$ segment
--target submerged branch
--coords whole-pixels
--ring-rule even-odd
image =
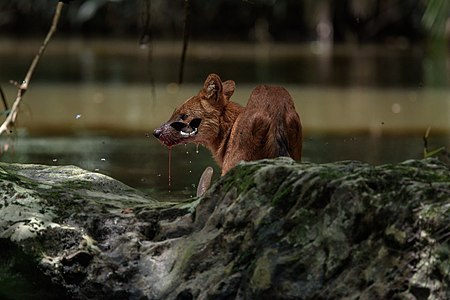
[[[6,132],[10,133],[16,121],[19,109],[20,104],[24,95],[28,88],[29,83],[36,67],[48,44],[57,28],[62,9],[64,2],[58,1],[55,12],[53,17],[52,24],[38,52],[34,58],[26,74],[25,78],[22,83],[18,84],[18,92],[15,100],[13,104],[10,112],[7,117],[3,123],[0,127],[0,135]]]

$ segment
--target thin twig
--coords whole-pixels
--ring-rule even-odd
[[[151,0],[144,0],[145,6],[145,10],[143,30],[139,42],[141,47],[145,46],[147,49],[147,69],[151,87],[151,98],[153,111],[155,111],[155,106],[156,92],[154,75],[153,68],[153,32],[151,18]]]
[[[0,84],[0,95],[2,99],[3,104],[5,112],[9,111],[8,110],[8,105],[7,103],[5,94]]]
[[[16,99],[14,102],[10,112],[6,119],[0,127],[0,136],[4,133],[10,133],[15,123],[19,109],[20,104],[24,95],[28,88],[29,83],[36,67],[40,59],[53,35],[57,28],[62,9],[64,5],[64,2],[58,1],[55,12],[53,17],[52,24],[38,52],[34,58],[22,83],[18,87],[18,91]]]
[[[431,130],[431,126],[427,128],[426,132],[423,137],[424,147],[423,154],[424,152],[423,157],[426,158],[432,157],[438,154],[445,152],[446,148],[446,147],[443,146],[436,149],[430,150],[428,150],[428,138]]]
[[[143,30],[141,35],[139,41],[140,46],[148,46],[151,40],[152,36],[151,27],[150,28],[151,14],[151,0],[143,0],[145,7],[143,26]]]
[[[185,17],[184,21],[183,38],[183,46],[182,50],[180,63],[179,74],[178,82],[180,85],[183,81],[184,67],[187,49],[188,48],[190,31],[190,21],[191,5],[190,0],[184,0],[184,7]]]
[[[423,158],[426,158],[427,157],[428,149],[428,137],[431,129],[431,125],[430,127],[428,127],[423,137],[424,148],[423,149]]]

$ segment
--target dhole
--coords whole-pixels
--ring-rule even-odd
[[[168,147],[182,143],[194,143],[203,144],[212,152],[215,159],[222,169],[222,176],[226,173],[240,161],[249,161],[282,156],[289,156],[296,160],[301,160],[302,142],[302,127],[300,119],[295,109],[292,99],[287,90],[281,87],[273,87],[265,85],[259,85],[252,92],[245,108],[230,100],[235,90],[235,82],[231,80],[223,82],[217,74],[210,74],[205,81],[204,86],[197,95],[190,98],[175,110],[168,122],[153,131],[153,135]]]

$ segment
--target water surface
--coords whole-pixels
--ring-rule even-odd
[[[85,169],[105,174],[120,180],[129,185],[142,190],[156,198],[166,200],[187,198],[195,195],[197,184],[203,170],[208,166],[214,167],[215,172],[214,179],[218,179],[220,172],[209,151],[201,145],[198,149],[195,145],[180,145],[172,148],[171,187],[168,186],[168,175],[169,171],[168,156],[168,150],[152,137],[141,136],[129,137],[94,136],[50,137],[18,137],[10,144],[14,147],[0,157],[2,161],[25,163],[34,163],[50,165],[76,165]],[[323,163],[344,160],[357,160],[373,164],[395,163],[410,159],[421,158],[423,154],[423,143],[420,135],[402,135],[401,137],[393,135],[374,136],[360,135],[312,135],[305,138],[303,162]],[[450,146],[448,135],[437,135],[430,137],[430,147],[436,147],[444,145]]]

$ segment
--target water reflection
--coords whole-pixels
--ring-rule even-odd
[[[133,133],[142,134],[151,131],[169,118],[175,108],[191,96],[198,93],[202,83],[197,84],[187,84],[180,87],[173,83],[155,85],[155,98],[149,85],[63,84],[34,84],[26,96],[18,124],[32,134],[79,134],[85,132],[105,132],[112,135]],[[357,132],[377,135],[410,133],[423,134],[430,125],[434,132],[450,133],[450,92],[446,89],[395,89],[306,87],[299,85],[284,85],[292,95],[297,109],[300,113],[306,133],[330,133],[348,134]],[[242,84],[238,82],[232,99],[244,105],[256,84]],[[9,86],[6,94],[11,95],[15,90]]]
[[[448,65],[450,60],[448,51],[426,51],[424,47],[418,46],[403,47],[347,45],[336,45],[328,52],[317,51],[317,44],[262,44],[205,43],[193,41],[190,45],[185,67],[185,83],[196,83],[211,72],[218,72],[225,78],[232,78],[240,83],[269,82],[315,86],[350,87],[360,86],[365,87],[416,88],[424,86],[449,87],[450,75]],[[53,40],[44,57],[32,81],[40,82],[96,84],[103,83],[133,84],[148,83],[152,80],[157,83],[169,83],[177,80],[181,44],[174,42],[154,42],[150,60],[148,50],[140,48],[135,41],[61,40]],[[0,40],[0,64],[2,68],[0,75],[0,82],[5,83],[11,80],[21,80],[31,60],[39,46],[38,41],[22,41]]]
[[[173,148],[172,159],[172,173],[171,192],[168,191],[168,153],[166,148],[153,138],[144,137],[77,136],[79,137],[19,137],[13,144],[13,149],[1,157],[2,161],[25,163],[35,163],[51,165],[76,165],[86,169],[109,175],[122,181],[129,185],[145,191],[160,199],[181,199],[194,196],[196,191],[196,186],[203,170],[208,166],[214,166],[216,180],[220,172],[207,149],[200,147],[198,153],[195,145],[181,145]],[[306,138],[304,146],[304,161],[309,162],[321,163],[342,160],[358,160],[374,164],[397,162],[422,156],[423,146],[421,136],[383,136],[379,137],[363,135],[333,136],[312,135]],[[444,135],[430,137],[430,148],[450,144],[449,138]]]

